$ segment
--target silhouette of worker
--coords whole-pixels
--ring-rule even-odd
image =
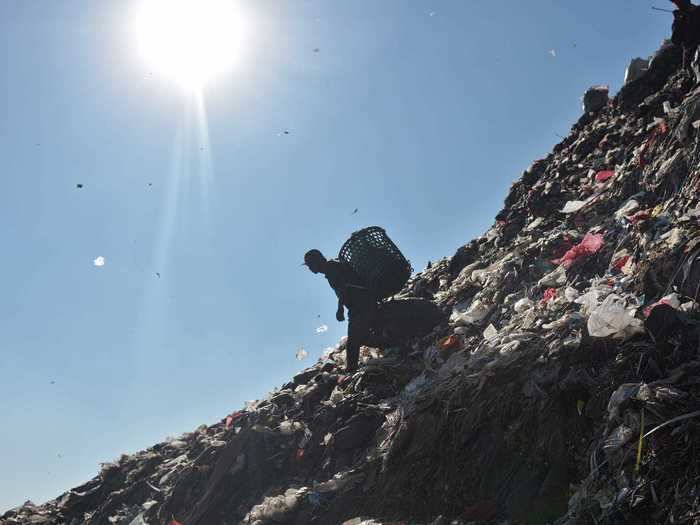
[[[674,44],[682,47],[683,51],[683,69],[687,64],[687,57],[691,58],[700,44],[700,9],[689,0],[670,0],[677,8],[673,11],[674,17],[671,40]]]
[[[348,309],[348,337],[346,345],[346,372],[351,373],[357,369],[360,347],[370,335],[371,325],[377,306],[377,299],[374,293],[366,286],[348,264],[335,260],[327,260],[319,250],[313,249],[304,254],[304,263],[314,275],[320,273],[324,275],[335,292],[338,299],[338,306],[335,318],[340,322],[345,321],[344,308]]]

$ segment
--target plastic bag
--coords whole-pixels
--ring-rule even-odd
[[[613,335],[624,335],[626,328],[639,323],[626,309],[624,299],[615,294],[610,294],[591,314],[588,321],[588,328],[589,334],[593,337],[607,337]]]
[[[467,311],[460,311],[457,306],[453,311],[450,321],[456,324],[477,324],[486,318],[491,312],[493,308],[492,304],[484,303],[477,299],[471,305]]]
[[[637,200],[631,199],[624,205],[616,211],[615,216],[618,219],[622,219],[635,213],[639,210],[640,205]]]
[[[614,177],[615,173],[614,171],[608,170],[603,170],[605,171],[600,171],[596,173],[595,180],[597,182],[604,182],[608,180],[613,177]]]
[[[609,454],[615,452],[621,448],[633,438],[635,434],[633,430],[625,425],[621,425],[611,432],[608,438],[604,442],[603,447],[604,453]]]
[[[514,308],[515,312],[520,313],[524,312],[531,309],[534,305],[533,301],[528,298],[522,298],[515,303]]]
[[[567,269],[578,259],[592,255],[598,252],[603,246],[604,243],[602,234],[595,234],[587,233],[579,244],[576,245],[566,252],[562,258],[554,260],[553,262],[562,266]]]
[[[561,209],[562,213],[568,214],[575,213],[581,210],[587,203],[587,201],[568,201],[562,210]]]

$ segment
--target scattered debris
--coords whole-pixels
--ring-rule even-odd
[[[627,83],[611,101],[606,89],[596,89],[584,104],[586,112],[549,156],[533,163],[513,185],[490,230],[414,275],[391,301],[418,297],[439,309],[446,318],[425,337],[410,337],[395,346],[362,346],[358,371],[345,375],[345,339],[324,350],[320,359],[260,400],[249,402],[220,421],[103,465],[94,478],[41,506],[29,502],[0,516],[0,525],[46,524],[141,525],[176,522],[186,525],[217,525],[225,523],[351,525],[502,523],[550,523],[558,525],[630,523],[694,523],[700,514],[698,491],[700,376],[700,308],[699,171],[697,95],[692,75],[682,70],[682,50],[664,45],[640,77]],[[308,357],[300,347],[296,358]]]
[[[94,266],[99,267],[103,267],[105,264],[105,258],[102,256],[98,256],[97,258],[93,260],[93,262]]]

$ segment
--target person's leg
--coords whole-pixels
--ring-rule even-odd
[[[351,308],[348,313],[348,340],[346,346],[346,359],[349,372],[356,370],[359,359],[361,345],[365,345],[369,343],[369,337],[374,311],[372,305],[366,306],[361,307]]]
[[[360,345],[361,345],[358,330],[358,320],[356,317],[349,314],[348,325],[348,338],[346,344],[346,372],[354,372],[357,368],[359,359]]]

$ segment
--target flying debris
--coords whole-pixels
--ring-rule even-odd
[[[103,267],[105,264],[105,258],[102,256],[98,256],[93,262],[94,266],[99,267]]]
[[[427,14],[431,17],[434,17],[436,13],[435,11],[432,11]]]
[[[77,185],[76,183],[76,187],[77,189],[81,189],[85,186],[83,184],[79,183]]]
[[[316,333],[323,333],[327,331],[328,330],[328,326],[324,324],[324,325],[319,326],[316,330]]]
[[[553,49],[552,48],[549,52],[549,53],[552,57],[556,57],[556,51]]]
[[[296,354],[296,359],[300,361],[304,359],[308,356],[308,352],[302,347],[300,347]]]
[[[155,272],[155,274],[159,279],[161,276],[159,272]]]
[[[356,207],[352,213],[352,215],[354,215],[358,213],[359,209],[357,208]]]
[[[312,50],[316,53],[318,53],[320,50],[320,48],[315,48]]]

